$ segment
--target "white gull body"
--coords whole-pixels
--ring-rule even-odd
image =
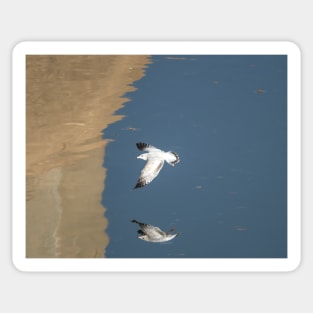
[[[156,178],[163,166],[165,160],[169,165],[173,166],[180,161],[179,157],[176,153],[171,151],[165,152],[151,145],[144,143],[140,142],[136,144],[137,148],[142,151],[147,152],[138,156],[137,158],[147,161],[145,166],[142,170],[139,177],[136,185],[134,189],[146,186],[147,184],[151,183],[152,180]]]

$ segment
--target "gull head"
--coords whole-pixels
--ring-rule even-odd
[[[142,235],[137,237],[140,239],[146,241],[150,241],[147,235]]]
[[[147,159],[147,154],[145,153],[143,154],[142,154],[138,156],[137,155],[137,159],[142,159],[146,161]]]

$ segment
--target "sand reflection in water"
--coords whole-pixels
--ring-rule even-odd
[[[110,239],[105,231],[108,223],[105,217],[105,209],[101,204],[101,197],[104,187],[106,170],[103,166],[105,147],[108,141],[102,139],[102,131],[111,124],[124,117],[113,113],[121,108],[127,99],[123,98],[123,94],[136,90],[130,84],[143,77],[145,67],[150,61],[148,56],[114,56],[30,55],[26,61],[26,189],[27,193],[26,206],[26,256],[30,258],[92,258],[105,257],[105,249]]]

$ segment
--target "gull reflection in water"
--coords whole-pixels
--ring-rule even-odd
[[[179,233],[173,233],[175,229],[176,228],[172,228],[166,232],[163,231],[158,227],[140,222],[139,222],[135,219],[131,221],[138,224],[140,228],[138,231],[139,236],[138,237],[139,239],[150,242],[164,242],[169,241],[173,239],[179,235]]]

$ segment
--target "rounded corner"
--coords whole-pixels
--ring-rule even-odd
[[[23,261],[13,256],[11,259],[11,263],[13,268],[17,271],[21,273],[23,273],[27,272],[27,268],[26,270],[23,262]]]
[[[14,44],[11,51],[11,55],[13,56],[13,59],[26,56],[34,47],[34,46],[33,42],[27,41],[21,41]]]
[[[286,271],[290,273],[298,271],[301,266],[302,262],[301,257],[298,258],[291,262],[289,269]]]
[[[300,58],[302,51],[301,53],[301,49],[299,45],[299,44],[293,41],[288,41],[286,42],[287,44],[290,48],[290,50],[294,52],[299,55]]]
[[[25,45],[26,45],[27,42],[26,41],[22,41],[17,43],[13,46],[12,50],[12,54],[16,54],[17,53],[21,51],[19,50],[23,50]]]

